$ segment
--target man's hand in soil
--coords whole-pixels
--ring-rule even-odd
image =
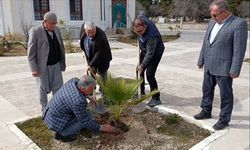
[[[117,133],[114,131],[118,130],[116,128],[108,124],[103,124],[102,126],[101,124],[101,128],[100,131],[104,132],[113,133]]]

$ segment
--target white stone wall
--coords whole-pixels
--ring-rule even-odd
[[[0,35],[3,35],[4,33],[4,29],[3,20],[2,7],[2,0],[0,0]]]
[[[130,27],[135,17],[135,6],[136,8],[135,4],[135,0],[127,0],[127,28],[131,28]]]
[[[50,11],[57,13],[58,20],[63,20],[66,25],[70,27],[76,28],[80,28],[83,23],[88,20],[95,22],[95,24],[103,29],[111,28],[112,24],[112,19],[111,0],[82,0],[83,20],[78,21],[70,20],[70,15],[69,0],[50,0]],[[34,13],[33,0],[0,0],[1,7],[0,10],[0,33],[6,33],[9,31],[12,33],[16,33],[23,34],[22,28],[22,24],[27,24],[35,26],[40,25],[43,21],[38,21],[34,19]],[[135,16],[135,0],[127,0],[127,27],[130,27],[131,21]],[[101,4],[102,1],[102,6]]]
[[[11,32],[13,32],[13,28],[12,15],[11,7],[10,7],[11,5],[10,0],[1,0],[2,9],[3,23],[2,21],[3,25],[5,34],[6,32],[7,34],[8,30]]]

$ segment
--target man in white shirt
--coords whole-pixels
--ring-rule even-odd
[[[240,72],[246,49],[247,37],[247,22],[240,18],[233,15],[230,11],[226,0],[215,0],[210,7],[212,18],[209,23],[207,31],[204,39],[203,44],[197,64],[200,69],[204,67],[204,78],[202,88],[203,93],[201,105],[202,111],[198,114],[193,117],[198,120],[203,119],[207,119],[211,118],[212,107],[214,95],[214,90],[217,83],[220,89],[221,105],[220,107],[221,109],[218,122],[212,127],[216,130],[221,130],[228,126],[228,124],[230,121],[233,108],[233,91],[232,87],[233,79],[239,77]]]

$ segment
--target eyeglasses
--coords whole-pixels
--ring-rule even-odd
[[[142,29],[137,31],[135,29],[134,32],[140,35],[144,32],[145,28],[144,26],[140,26],[144,28],[140,28]]]
[[[46,21],[47,25],[54,26],[58,23],[54,21]]]
[[[215,19],[217,17],[225,11],[222,11],[218,13],[213,15],[212,15]]]

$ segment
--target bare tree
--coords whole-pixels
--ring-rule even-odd
[[[249,0],[247,1],[242,1],[240,4],[239,9],[238,7],[240,15],[245,18],[248,17],[250,17],[250,1]]]
[[[28,22],[22,22],[22,30],[24,34],[25,38],[24,43],[19,43],[27,50],[28,43],[29,37],[29,30],[31,29],[32,25],[27,23]]]
[[[173,16],[180,16],[193,18],[196,22],[200,22],[204,20],[202,19],[209,17],[209,6],[212,1],[212,0],[177,0],[173,0],[172,2],[173,6],[173,10],[170,15]]]

